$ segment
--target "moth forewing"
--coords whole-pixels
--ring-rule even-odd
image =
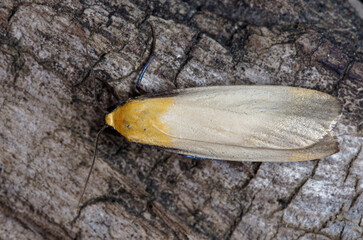
[[[217,87],[205,87],[176,90],[169,95],[131,100],[106,116],[106,123],[113,127],[130,141],[169,148],[176,152],[196,157],[240,161],[294,161],[309,160],[331,155],[337,151],[337,143],[330,132],[340,115],[341,107],[337,99],[327,94],[313,90],[281,86],[219,86]]]

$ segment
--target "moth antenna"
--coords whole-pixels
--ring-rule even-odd
[[[98,143],[100,135],[108,126],[106,125],[104,126],[103,126],[101,130],[97,133],[95,144],[95,148],[94,152],[93,159],[87,178],[86,178],[84,187],[79,199],[77,207],[78,211],[78,215],[79,214],[80,208],[79,208],[84,194],[86,190],[88,184],[92,171],[92,170],[94,166],[97,154],[98,148]]]
[[[147,62],[143,68],[138,78],[135,88],[137,90],[139,90],[139,86],[143,77],[144,74],[151,63],[155,56],[154,54],[156,41],[155,34],[155,32],[153,26],[150,22],[148,22],[151,28],[152,34],[152,39],[153,37],[152,44],[149,57]]]

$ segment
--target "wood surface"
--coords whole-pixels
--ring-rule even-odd
[[[5,1],[0,4],[0,239],[320,239],[363,239],[363,133],[363,21],[347,1],[338,0],[298,1],[279,0],[265,1],[202,1],[140,1],[136,0],[106,1]],[[156,58],[145,75],[141,86],[147,93],[158,93],[178,88],[217,85],[285,85],[315,89],[336,96],[343,104],[343,116],[334,130],[340,144],[340,151],[335,155],[319,160],[285,163],[239,163],[191,159],[152,147],[130,143],[113,131],[106,131],[100,139],[99,154],[79,215],[77,215],[77,202],[90,166],[96,133],[104,125],[104,114],[95,103],[91,75],[101,78],[114,87],[123,100],[135,96],[133,89],[138,75],[150,52],[151,32],[148,22],[154,26],[156,34]],[[109,107],[115,104],[106,87],[97,83],[97,96],[101,106]]]

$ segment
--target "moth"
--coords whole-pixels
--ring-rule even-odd
[[[290,162],[316,159],[332,155],[338,151],[338,142],[331,131],[338,120],[341,112],[341,103],[334,97],[322,92],[301,88],[282,86],[215,86],[181,89],[176,90],[169,93],[150,97],[140,97],[128,100],[105,117],[106,126],[112,127],[131,142],[163,147],[167,150],[190,157],[199,158],[238,161],[271,162]],[[153,37],[153,44],[150,56],[136,84],[137,89],[144,74],[154,57],[155,39],[153,27],[151,26]],[[79,203],[85,191],[97,153],[97,145],[99,134],[107,127],[103,127],[97,136],[95,151],[92,165]]]

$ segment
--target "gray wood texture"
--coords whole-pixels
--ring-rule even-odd
[[[123,0],[115,1],[0,1],[0,239],[320,239],[363,239],[363,155],[362,151],[363,65],[363,22],[347,1],[332,0],[304,1],[275,0],[271,1],[180,1],[153,1]],[[315,89],[335,96],[343,103],[343,115],[335,130],[340,143],[340,152],[324,159],[302,162],[280,163],[239,163],[191,159],[152,147],[130,143],[113,131],[106,131],[101,138],[98,158],[79,215],[76,208],[79,195],[90,167],[96,133],[104,123],[104,114],[94,102],[93,84],[89,76],[92,68],[95,75],[111,84],[124,100],[135,95],[132,90],[140,70],[148,57],[151,41],[151,32],[147,22],[152,24],[156,31],[156,58],[145,75],[141,87],[151,94],[178,88],[213,85],[239,85],[264,84],[296,86]],[[111,106],[113,102],[106,88],[99,84],[97,94],[102,106]]]

